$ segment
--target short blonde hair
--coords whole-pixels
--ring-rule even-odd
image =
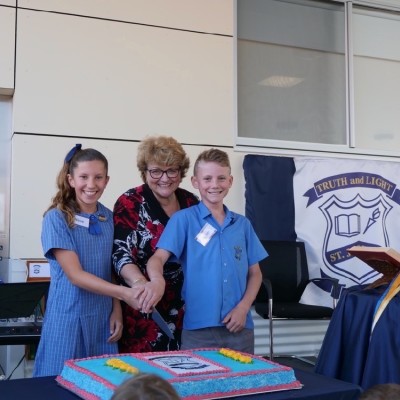
[[[194,175],[196,175],[197,170],[199,162],[214,162],[220,165],[220,166],[227,167],[231,170],[231,167],[229,157],[227,153],[219,149],[213,148],[211,148],[211,149],[203,151],[203,152],[199,154],[195,162],[194,167]]]
[[[166,167],[173,166],[177,166],[180,168],[181,178],[185,177],[190,165],[190,160],[182,146],[177,140],[172,137],[164,136],[152,136],[146,138],[139,144],[137,156],[137,166],[139,171],[140,171],[143,182],[146,182],[146,170],[149,164],[153,162],[160,165],[165,165]]]

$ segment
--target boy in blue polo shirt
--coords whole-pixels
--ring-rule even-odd
[[[261,285],[262,277],[258,262],[268,256],[247,218],[231,211],[224,205],[223,201],[232,185],[233,180],[228,154],[218,149],[210,149],[200,154],[195,163],[192,184],[200,192],[201,200],[199,204],[177,212],[170,219],[157,245],[157,250],[147,263],[147,271],[150,279],[141,297],[142,312],[150,312],[160,299],[165,289],[165,283],[162,272],[164,264],[171,258],[180,260],[183,266],[184,278],[182,296],[185,302],[185,311],[182,336],[182,349],[213,347],[225,347],[249,353],[254,353],[254,326],[251,315],[250,309]]]

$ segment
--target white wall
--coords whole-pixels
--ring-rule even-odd
[[[232,101],[226,101],[233,98],[233,45],[230,37],[170,28],[169,24],[162,27],[61,14],[39,12],[28,10],[18,10],[15,109],[15,131],[37,133],[104,138],[141,139],[145,134],[162,132],[186,143],[231,145],[233,137]],[[206,2],[212,15],[212,3]],[[196,14],[197,10],[194,5],[191,13]],[[162,14],[162,7],[154,13]]]
[[[12,94],[14,86],[14,59],[15,37],[15,19],[16,11],[15,7],[10,7],[2,6],[2,4],[11,5],[15,6],[15,1],[0,1],[0,95],[8,95]]]
[[[233,1],[113,1],[35,1],[23,0],[18,2],[19,7],[17,16],[16,77],[13,116],[14,125],[10,233],[10,255],[15,258],[41,257],[40,226],[42,214],[55,190],[55,178],[66,152],[76,143],[98,148],[109,158],[111,181],[103,200],[110,208],[122,192],[141,183],[135,165],[137,141],[150,134],[164,134],[173,136],[184,144],[192,160],[205,148],[211,146],[224,146],[231,156],[235,178],[235,185],[227,201],[228,206],[239,212],[244,212],[244,190],[242,166],[243,155],[233,153],[234,120],[233,105]],[[191,188],[189,180],[183,186]]]
[[[117,21],[125,21],[163,27],[169,27],[178,29],[231,35],[233,27],[233,2],[229,0],[204,0],[200,2],[196,0],[118,0],[111,2],[107,0],[19,0],[19,7],[41,10],[54,11],[63,13],[102,18]],[[0,4],[15,4],[15,0],[9,1],[0,0]]]

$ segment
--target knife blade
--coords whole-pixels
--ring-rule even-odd
[[[152,318],[153,320],[159,327],[170,339],[174,339],[174,337],[173,333],[169,327],[167,323],[158,311],[154,308],[152,311]]]

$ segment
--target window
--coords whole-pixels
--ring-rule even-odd
[[[393,11],[355,6],[351,2],[320,0],[237,0],[237,146],[274,150],[290,149],[304,151],[394,156],[393,149],[400,148],[400,134],[395,133],[400,125],[400,115],[396,110],[396,97],[400,91],[400,63],[400,49],[398,45],[400,38],[400,14]]]
[[[388,11],[384,12],[360,7],[353,7],[352,30],[353,35],[354,93],[354,121],[355,137],[354,144],[356,148],[363,148],[373,150],[379,153],[387,151],[400,151],[400,116],[399,112],[400,92],[400,14]]]

